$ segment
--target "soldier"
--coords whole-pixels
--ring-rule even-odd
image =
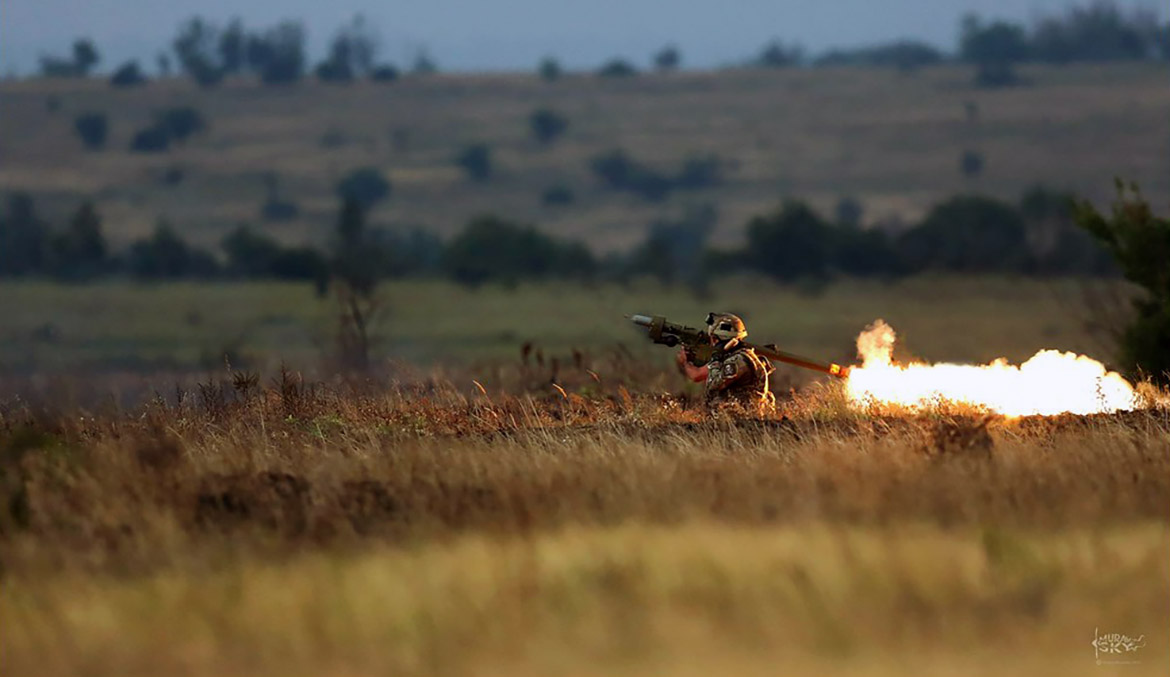
[[[693,382],[705,382],[705,393],[707,405],[722,409],[730,407],[744,411],[762,414],[774,407],[775,399],[769,389],[768,378],[774,369],[770,362],[757,356],[753,349],[739,345],[747,335],[744,323],[738,316],[728,313],[710,313],[707,318],[707,334],[714,349],[710,362],[698,368],[690,364],[690,355],[685,347],[680,351],[677,358],[680,369]]]

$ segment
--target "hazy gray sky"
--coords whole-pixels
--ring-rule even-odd
[[[74,36],[92,36],[103,55],[103,70],[129,58],[139,58],[151,69],[157,52],[168,44],[180,21],[196,13],[220,21],[239,15],[249,26],[267,25],[288,18],[305,21],[314,59],[337,27],[360,11],[379,29],[384,39],[386,59],[403,63],[422,46],[427,48],[442,68],[457,70],[530,69],[544,55],[555,55],[570,67],[595,66],[604,59],[619,55],[644,64],[654,49],[669,42],[679,45],[688,66],[714,66],[744,59],[772,38],[798,42],[814,52],[832,46],[854,46],[905,37],[922,39],[945,48],[954,47],[960,15],[969,12],[1027,21],[1038,15],[1086,3],[1073,0],[751,0],[581,0],[416,0],[412,2],[379,2],[371,0],[201,0],[0,0],[0,73],[34,69],[40,53],[66,53]],[[1165,21],[1165,1],[1119,0],[1121,6],[1155,8]]]

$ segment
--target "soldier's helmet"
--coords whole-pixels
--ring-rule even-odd
[[[707,330],[709,335],[723,342],[742,339],[746,337],[747,333],[745,325],[741,318],[734,314],[728,313],[709,313],[707,320]]]

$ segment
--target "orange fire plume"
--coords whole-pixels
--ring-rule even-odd
[[[1133,386],[1116,372],[1108,371],[1103,364],[1086,356],[1054,350],[1042,350],[1021,365],[1012,365],[1002,358],[985,365],[897,363],[891,358],[896,336],[894,330],[879,319],[858,336],[857,345],[863,365],[851,369],[846,386],[848,400],[858,406],[887,404],[917,409],[947,402],[969,405],[1009,416],[1106,413],[1139,408],[1140,399]]]

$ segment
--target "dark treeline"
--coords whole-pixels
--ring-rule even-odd
[[[598,258],[583,243],[551,237],[532,226],[489,215],[475,218],[446,243],[424,230],[398,231],[366,225],[369,205],[356,195],[343,196],[342,214],[326,247],[288,246],[244,224],[222,239],[217,252],[194,247],[165,222],[121,252],[114,252],[105,239],[100,215],[91,203],[84,204],[66,223],[54,226],[40,218],[29,195],[13,194],[0,218],[0,277],[48,277],[77,282],[115,274],[143,280],[204,278],[311,280],[323,286],[335,271],[336,242],[349,242],[351,251],[360,251],[363,276],[375,280],[416,276],[445,277],[469,286],[557,278],[585,281],[624,280],[649,276],[668,284],[681,283],[698,290],[719,275],[751,270],[783,282],[825,281],[837,276],[889,278],[931,271],[1047,275],[1111,275],[1116,271],[1107,253],[1074,223],[1072,196],[1035,187],[1015,205],[979,195],[961,195],[935,205],[920,222],[907,227],[860,227],[860,204],[844,199],[831,220],[801,201],[791,201],[748,222],[744,247],[732,250],[711,249],[708,241],[718,219],[713,206],[693,207],[680,217],[651,223],[644,240],[628,252]],[[360,246],[351,245],[360,231]]]
[[[811,57],[798,45],[775,40],[763,46],[745,65],[756,67],[855,65],[893,67],[906,71],[943,62],[956,61],[978,65],[981,85],[1013,84],[1016,80],[1010,66],[1022,62],[1064,63],[1130,60],[1170,60],[1170,24],[1160,25],[1154,12],[1147,10],[1124,11],[1110,0],[1095,1],[1036,19],[1029,25],[970,14],[961,20],[959,43],[952,54],[920,41],[905,39],[872,46],[831,49]],[[333,33],[324,58],[312,65],[306,49],[306,29],[301,22],[288,20],[266,28],[249,28],[236,18],[223,25],[196,16],[181,24],[168,51],[156,55],[157,74],[170,77],[176,69],[205,88],[217,85],[228,76],[249,75],[270,86],[292,84],[311,74],[323,82],[346,83],[361,79],[387,82],[399,79],[401,68],[379,58],[383,45],[378,32],[359,15]],[[88,77],[101,59],[97,47],[88,38],[78,38],[67,56],[42,56],[41,74],[50,77]],[[650,54],[651,67],[662,74],[681,69],[684,59],[679,47],[671,44]],[[133,60],[111,68],[113,86],[138,86],[147,80],[137,61]],[[598,67],[595,74],[605,77],[638,76],[640,68],[625,58],[611,58]],[[418,52],[408,70],[420,76],[438,71],[437,66],[427,51]],[[536,73],[547,81],[557,80],[564,71],[556,60],[548,58],[539,63]]]

